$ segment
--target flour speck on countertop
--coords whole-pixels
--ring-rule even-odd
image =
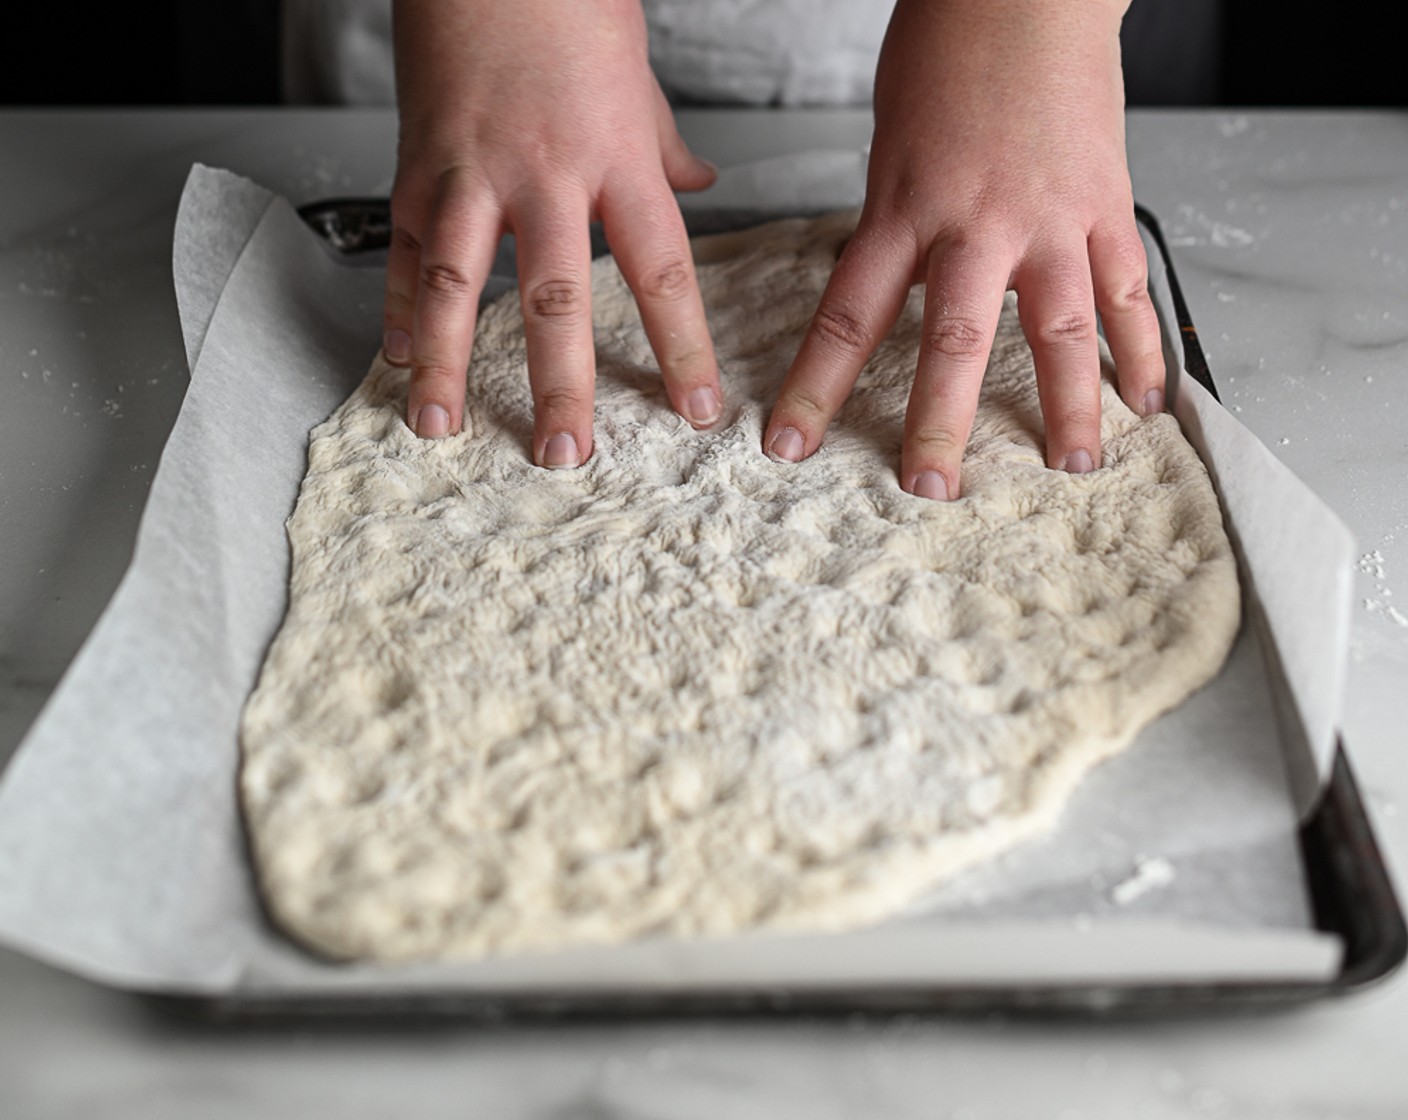
[[[1110,894],[1111,900],[1117,905],[1125,907],[1147,893],[1167,886],[1174,881],[1176,874],[1174,866],[1164,857],[1140,857],[1136,861],[1132,872],[1112,888]]]
[[[1363,609],[1372,614],[1377,614],[1393,624],[1402,627],[1408,627],[1408,617],[1390,601],[1394,594],[1392,588],[1388,585],[1384,557],[1381,550],[1375,549],[1362,555],[1356,565],[1358,571],[1375,582],[1374,593],[1362,598]]]

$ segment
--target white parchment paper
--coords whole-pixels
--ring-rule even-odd
[[[1213,468],[1250,572],[1262,625],[1245,627],[1223,674],[1084,781],[1054,832],[950,883],[908,913],[878,927],[843,935],[647,942],[550,954],[401,968],[327,964],[297,949],[264,921],[248,864],[235,795],[238,715],[284,610],[289,558],[284,530],[304,469],[308,433],[358,384],[378,345],[382,273],[337,259],[280,199],[232,174],[196,167],[181,203],[173,265],[193,379],[152,488],[131,566],[116,595],[0,783],[0,940],[103,982],[142,989],[211,994],[561,991],[981,983],[1328,977],[1339,964],[1340,943],[1312,929],[1296,847],[1297,810],[1325,772],[1337,721],[1353,543],[1340,523],[1242,428],[1191,381],[1179,390],[1175,411]],[[863,186],[864,154],[838,151],[729,169],[689,210],[700,225],[856,205]]]

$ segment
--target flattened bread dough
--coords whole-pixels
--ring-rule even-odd
[[[1012,846],[1051,823],[1080,775],[1218,671],[1239,623],[1235,564],[1206,472],[1170,415],[1139,419],[1103,384],[1104,469],[1078,477],[1045,469],[1030,354],[1007,306],[965,462],[963,499],[939,504],[902,493],[894,474],[920,330],[921,292],[865,370],[817,456],[799,465],[774,464],[759,449],[764,418],[855,216],[839,215],[701,241],[696,253],[729,404],[716,430],[697,433],[669,409],[629,292],[609,258],[593,266],[598,368],[595,455],[577,472],[545,472],[530,463],[531,409],[516,296],[483,314],[470,376],[471,432],[435,443],[416,440],[402,421],[407,375],[378,361],[355,394],[313,435],[307,476],[289,526],[293,564],[289,611],[244,714],[241,788],[260,883],[272,917],[299,941],[334,956],[392,960],[516,951],[647,936],[843,928],[883,919],[959,868]]]

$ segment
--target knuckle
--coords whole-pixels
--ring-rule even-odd
[[[926,331],[922,343],[923,347],[948,357],[972,359],[986,357],[986,334],[974,319],[958,316],[944,316],[936,319]]]
[[[1093,342],[1096,337],[1096,323],[1093,315],[1083,310],[1060,313],[1045,319],[1038,324],[1036,331],[1039,343],[1056,346]]]
[[[784,408],[780,410],[791,416],[800,415],[810,419],[826,418],[830,413],[826,401],[805,384],[789,389],[783,397]]]
[[[406,165],[398,171],[389,200],[393,226],[419,225],[426,212],[429,194],[429,180]]]
[[[675,377],[695,377],[711,370],[714,361],[712,350],[704,346],[692,345],[683,345],[676,349],[668,350],[659,356],[662,372]]]
[[[470,294],[471,282],[464,272],[453,265],[438,264],[424,266],[420,271],[419,277],[421,286],[427,293],[452,298],[460,298]]]
[[[389,288],[385,294],[383,319],[388,326],[399,326],[404,318],[414,311],[415,301],[414,296],[397,288]]]
[[[1136,310],[1148,302],[1148,261],[1141,239],[1133,229],[1114,231],[1098,231],[1092,235],[1091,256],[1095,281],[1105,307],[1115,311]]]
[[[1116,369],[1116,381],[1119,395],[1138,416],[1144,414],[1144,398],[1152,390],[1165,391],[1167,383],[1164,368],[1150,364],[1136,365],[1127,365]]]
[[[531,182],[548,183],[558,179],[570,168],[570,159],[563,150],[557,138],[544,133],[522,130],[506,120],[484,126],[486,150],[514,150],[521,167]]]
[[[542,321],[556,321],[576,319],[582,315],[587,305],[587,294],[584,285],[578,280],[571,278],[558,278],[537,283],[531,286],[524,302],[525,309],[532,318]]]
[[[1145,277],[1141,275],[1105,290],[1105,303],[1108,311],[1119,314],[1124,313],[1142,312],[1149,304],[1148,286]]]
[[[450,385],[465,378],[465,370],[435,359],[417,363],[413,368],[411,378],[412,384],[419,388],[429,385]]]
[[[1151,381],[1161,381],[1165,372],[1164,354],[1161,348],[1156,345],[1143,345],[1116,362],[1117,370],[1122,373],[1138,373],[1143,375],[1143,379]]]
[[[647,271],[641,279],[641,295],[648,299],[670,301],[676,300],[688,294],[693,286],[693,276],[692,269],[686,261],[680,258],[674,258]]]
[[[1124,273],[1142,273],[1147,267],[1147,255],[1136,225],[1132,223],[1127,225],[1122,221],[1114,225],[1108,224],[1097,226],[1092,232],[1092,244],[1098,244],[1101,257],[1106,260],[1111,268]]]
[[[545,416],[560,417],[574,415],[591,405],[590,397],[579,388],[567,385],[555,386],[540,389],[535,395],[535,402],[538,413]]]
[[[946,462],[963,451],[966,441],[964,433],[946,425],[939,424],[926,426],[911,433],[908,441],[912,452],[916,458],[926,462]]]
[[[409,229],[401,225],[397,225],[392,228],[391,244],[392,250],[410,254],[418,254],[421,249],[421,242]]]
[[[1068,404],[1059,409],[1055,418],[1058,425],[1063,431],[1070,433],[1081,433],[1099,430],[1100,420],[1099,411],[1083,404]]]
[[[1166,373],[1165,357],[1161,348],[1157,346],[1151,346],[1145,350],[1134,359],[1135,364],[1140,368],[1146,371],[1151,382],[1159,384],[1163,383]]]
[[[850,352],[862,352],[867,349],[868,333],[860,319],[848,311],[832,306],[823,305],[818,309],[813,322],[813,330],[817,337],[829,344]]]

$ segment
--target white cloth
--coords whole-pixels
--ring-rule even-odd
[[[299,103],[359,105],[395,105],[395,91],[391,36],[391,0],[282,0],[281,69],[284,101]]]
[[[894,0],[643,0],[650,31],[651,60],[661,84],[670,95],[698,101],[790,105],[867,103],[871,97],[875,66]]]
[[[642,0],[649,25],[652,64],[663,87],[676,100],[763,105],[854,104],[869,102],[876,59],[894,0]],[[390,0],[283,0],[282,68],[285,99],[293,102],[391,106],[395,101],[391,40]]]

